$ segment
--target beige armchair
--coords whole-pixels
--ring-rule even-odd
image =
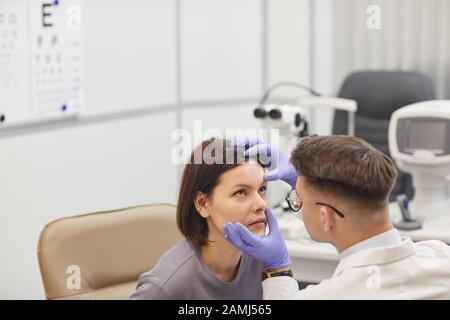
[[[93,213],[59,219],[48,224],[41,233],[38,246],[38,259],[45,292],[47,299],[127,299],[134,292],[139,275],[153,267],[163,253],[171,247],[184,239],[176,226],[176,206],[167,204],[153,204]]]

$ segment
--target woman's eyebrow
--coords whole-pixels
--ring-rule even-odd
[[[242,183],[233,185],[233,189],[235,187],[241,187],[252,188],[253,186],[245,184],[240,184]],[[259,185],[262,186],[266,184],[266,181],[264,181]]]

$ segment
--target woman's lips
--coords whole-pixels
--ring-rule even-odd
[[[265,228],[265,223],[263,222],[256,222],[258,223],[253,223],[250,225],[248,226],[250,227],[260,229]]]
[[[248,227],[259,228],[257,229],[264,228],[265,228],[265,223],[266,223],[265,219],[260,219],[258,220],[257,220],[249,224]]]

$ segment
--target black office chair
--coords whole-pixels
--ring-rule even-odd
[[[350,74],[345,80],[341,88],[338,96],[344,98],[353,99],[357,101],[358,105],[358,109],[355,116],[355,136],[362,138],[384,153],[390,156],[388,144],[388,131],[389,121],[392,113],[397,109],[410,104],[422,101],[435,99],[434,88],[430,79],[422,73],[409,71],[361,71]],[[410,175],[399,171],[399,177],[391,195],[391,201],[399,194],[406,193],[409,199],[412,199],[414,192]],[[347,134],[348,119],[345,111],[336,110],[333,123],[333,134]]]

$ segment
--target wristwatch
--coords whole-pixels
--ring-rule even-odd
[[[282,276],[286,276],[293,277],[293,273],[292,270],[282,271],[276,271],[264,270],[262,274],[262,280],[266,280],[268,278]]]

